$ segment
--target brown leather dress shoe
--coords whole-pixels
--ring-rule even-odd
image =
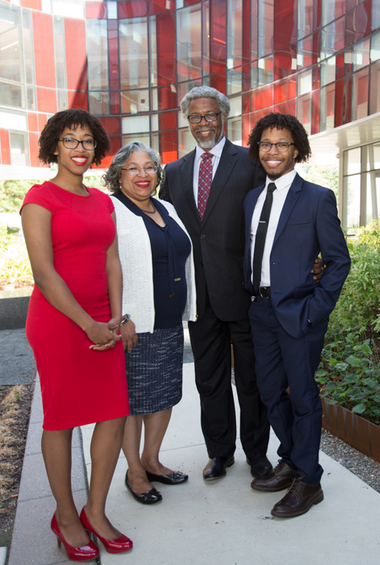
[[[273,516],[284,518],[300,516],[308,511],[312,505],[320,503],[324,497],[320,482],[318,485],[310,485],[298,478],[296,478],[284,497],[277,503],[276,503],[271,512]]]
[[[230,457],[215,457],[210,459],[203,471],[203,477],[205,481],[211,481],[223,478],[226,474],[226,469],[235,463],[234,456]]]
[[[273,472],[266,476],[262,477],[255,477],[251,483],[251,487],[256,490],[267,492],[276,492],[282,490],[291,486],[295,478],[294,471],[288,464],[280,460],[276,467],[273,468]]]

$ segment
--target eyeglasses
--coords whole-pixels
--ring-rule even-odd
[[[121,169],[127,171],[128,174],[133,177],[139,175],[143,170],[147,175],[152,175],[156,173],[157,172],[157,168],[156,166],[148,165],[150,166],[139,168],[135,167],[123,168]]]
[[[81,144],[82,144],[83,149],[86,150],[91,151],[95,149],[97,145],[97,141],[91,138],[90,138],[83,140],[78,140],[75,138],[69,137],[65,137],[63,138],[59,138],[58,141],[62,141],[63,144],[65,148],[70,149],[76,149],[80,143]]]
[[[295,143],[285,142],[271,143],[267,142],[263,142],[259,141],[261,142],[257,142],[259,146],[259,150],[263,152],[269,152],[271,149],[273,145],[279,153],[286,153],[291,145],[295,145]]]
[[[217,112],[208,112],[207,114],[203,115],[196,114],[192,114],[188,116],[188,121],[193,124],[197,124],[201,123],[202,119],[204,118],[206,122],[211,122],[216,121],[218,117],[221,112],[215,113]]]

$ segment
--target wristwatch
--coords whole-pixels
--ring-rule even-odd
[[[127,314],[123,316],[120,323],[120,327],[127,323],[130,319],[132,317],[128,314]]]

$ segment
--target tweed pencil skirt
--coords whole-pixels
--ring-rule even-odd
[[[143,415],[158,412],[172,407],[181,400],[182,394],[183,334],[183,328],[181,324],[173,328],[158,329],[151,333],[138,333],[138,345],[129,353],[125,351],[126,366],[130,411],[130,415]]]

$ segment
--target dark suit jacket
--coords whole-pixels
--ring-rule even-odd
[[[279,221],[270,257],[271,294],[272,304],[279,322],[288,333],[297,338],[307,333],[309,323],[313,326],[332,312],[350,268],[350,257],[337,214],[335,195],[331,190],[305,181],[297,174],[289,190]],[[247,194],[244,204],[245,218],[246,223],[244,271],[246,289],[253,295],[251,279],[250,235],[252,215],[258,198],[265,185]],[[310,274],[311,266],[320,252],[326,267],[319,285],[315,282]]]
[[[165,180],[161,188],[160,197],[172,203],[192,238],[194,250],[197,298],[197,312],[199,317],[203,316],[208,292],[211,305],[217,317],[224,321],[232,321],[247,318],[250,299],[244,288],[243,266],[244,244],[244,225],[243,202],[246,195],[253,188],[263,183],[265,179],[265,171],[248,160],[247,149],[237,146],[226,140],[219,164],[212,183],[203,221],[200,220],[193,194],[193,169],[195,150],[165,167]]]

